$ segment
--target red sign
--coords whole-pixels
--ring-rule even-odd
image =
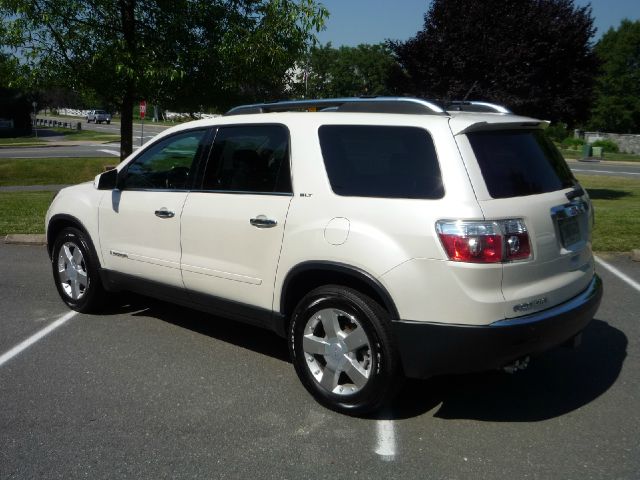
[[[144,101],[140,101],[139,109],[140,113],[140,118],[143,119],[145,118],[146,110],[146,101],[142,100]]]

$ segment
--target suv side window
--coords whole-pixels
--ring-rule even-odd
[[[148,189],[183,190],[188,188],[192,166],[201,151],[203,140],[207,131],[203,129],[179,133],[164,139],[154,144],[128,165],[124,174],[121,187],[125,189]]]
[[[266,193],[292,193],[289,160],[289,132],[283,125],[248,125],[246,126],[232,126],[219,128],[215,138],[214,145],[204,175],[202,189],[207,190],[237,192]]]
[[[320,143],[327,172],[333,192],[341,196],[349,196],[393,198],[438,199],[444,196],[441,174],[433,141],[428,132],[422,128],[412,127],[353,125],[324,125],[319,128]]]

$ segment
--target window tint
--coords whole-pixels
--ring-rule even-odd
[[[195,130],[171,136],[156,143],[149,148],[137,158],[127,167],[122,186],[126,189],[184,189],[188,188],[189,177],[193,162],[199,151],[200,143],[206,132],[205,130]]]
[[[424,129],[411,127],[336,125],[326,125],[319,129],[320,142],[327,172],[332,189],[337,195],[372,197],[433,199],[440,198],[444,195],[440,171],[432,138]]]
[[[565,161],[552,143],[541,130],[512,130],[508,131],[486,131],[469,133],[468,137],[477,159],[490,195],[494,198],[509,198],[555,191],[573,186],[574,178]]]
[[[289,139],[288,130],[282,125],[254,125],[252,126],[236,126],[220,128],[215,138],[213,150],[204,175],[203,189],[208,190],[266,193],[292,193],[289,163]]]

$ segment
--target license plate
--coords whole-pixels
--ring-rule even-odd
[[[563,246],[567,247],[576,243],[581,239],[580,227],[579,225],[578,216],[571,217],[559,220],[559,229]]]

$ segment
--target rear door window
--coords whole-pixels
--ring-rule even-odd
[[[576,183],[573,175],[560,153],[541,130],[501,130],[472,132],[467,135],[478,162],[488,190],[492,198],[500,199],[546,193],[571,187]]]
[[[319,128],[320,143],[328,177],[333,191],[338,195],[368,197],[434,199],[442,198],[444,194],[440,170],[432,138],[426,130],[414,127],[343,125],[326,125]]]
[[[289,162],[289,133],[285,126],[279,125],[242,125],[220,127],[216,135],[212,152],[204,174],[203,190],[255,193],[267,193],[290,194],[292,191]]]

